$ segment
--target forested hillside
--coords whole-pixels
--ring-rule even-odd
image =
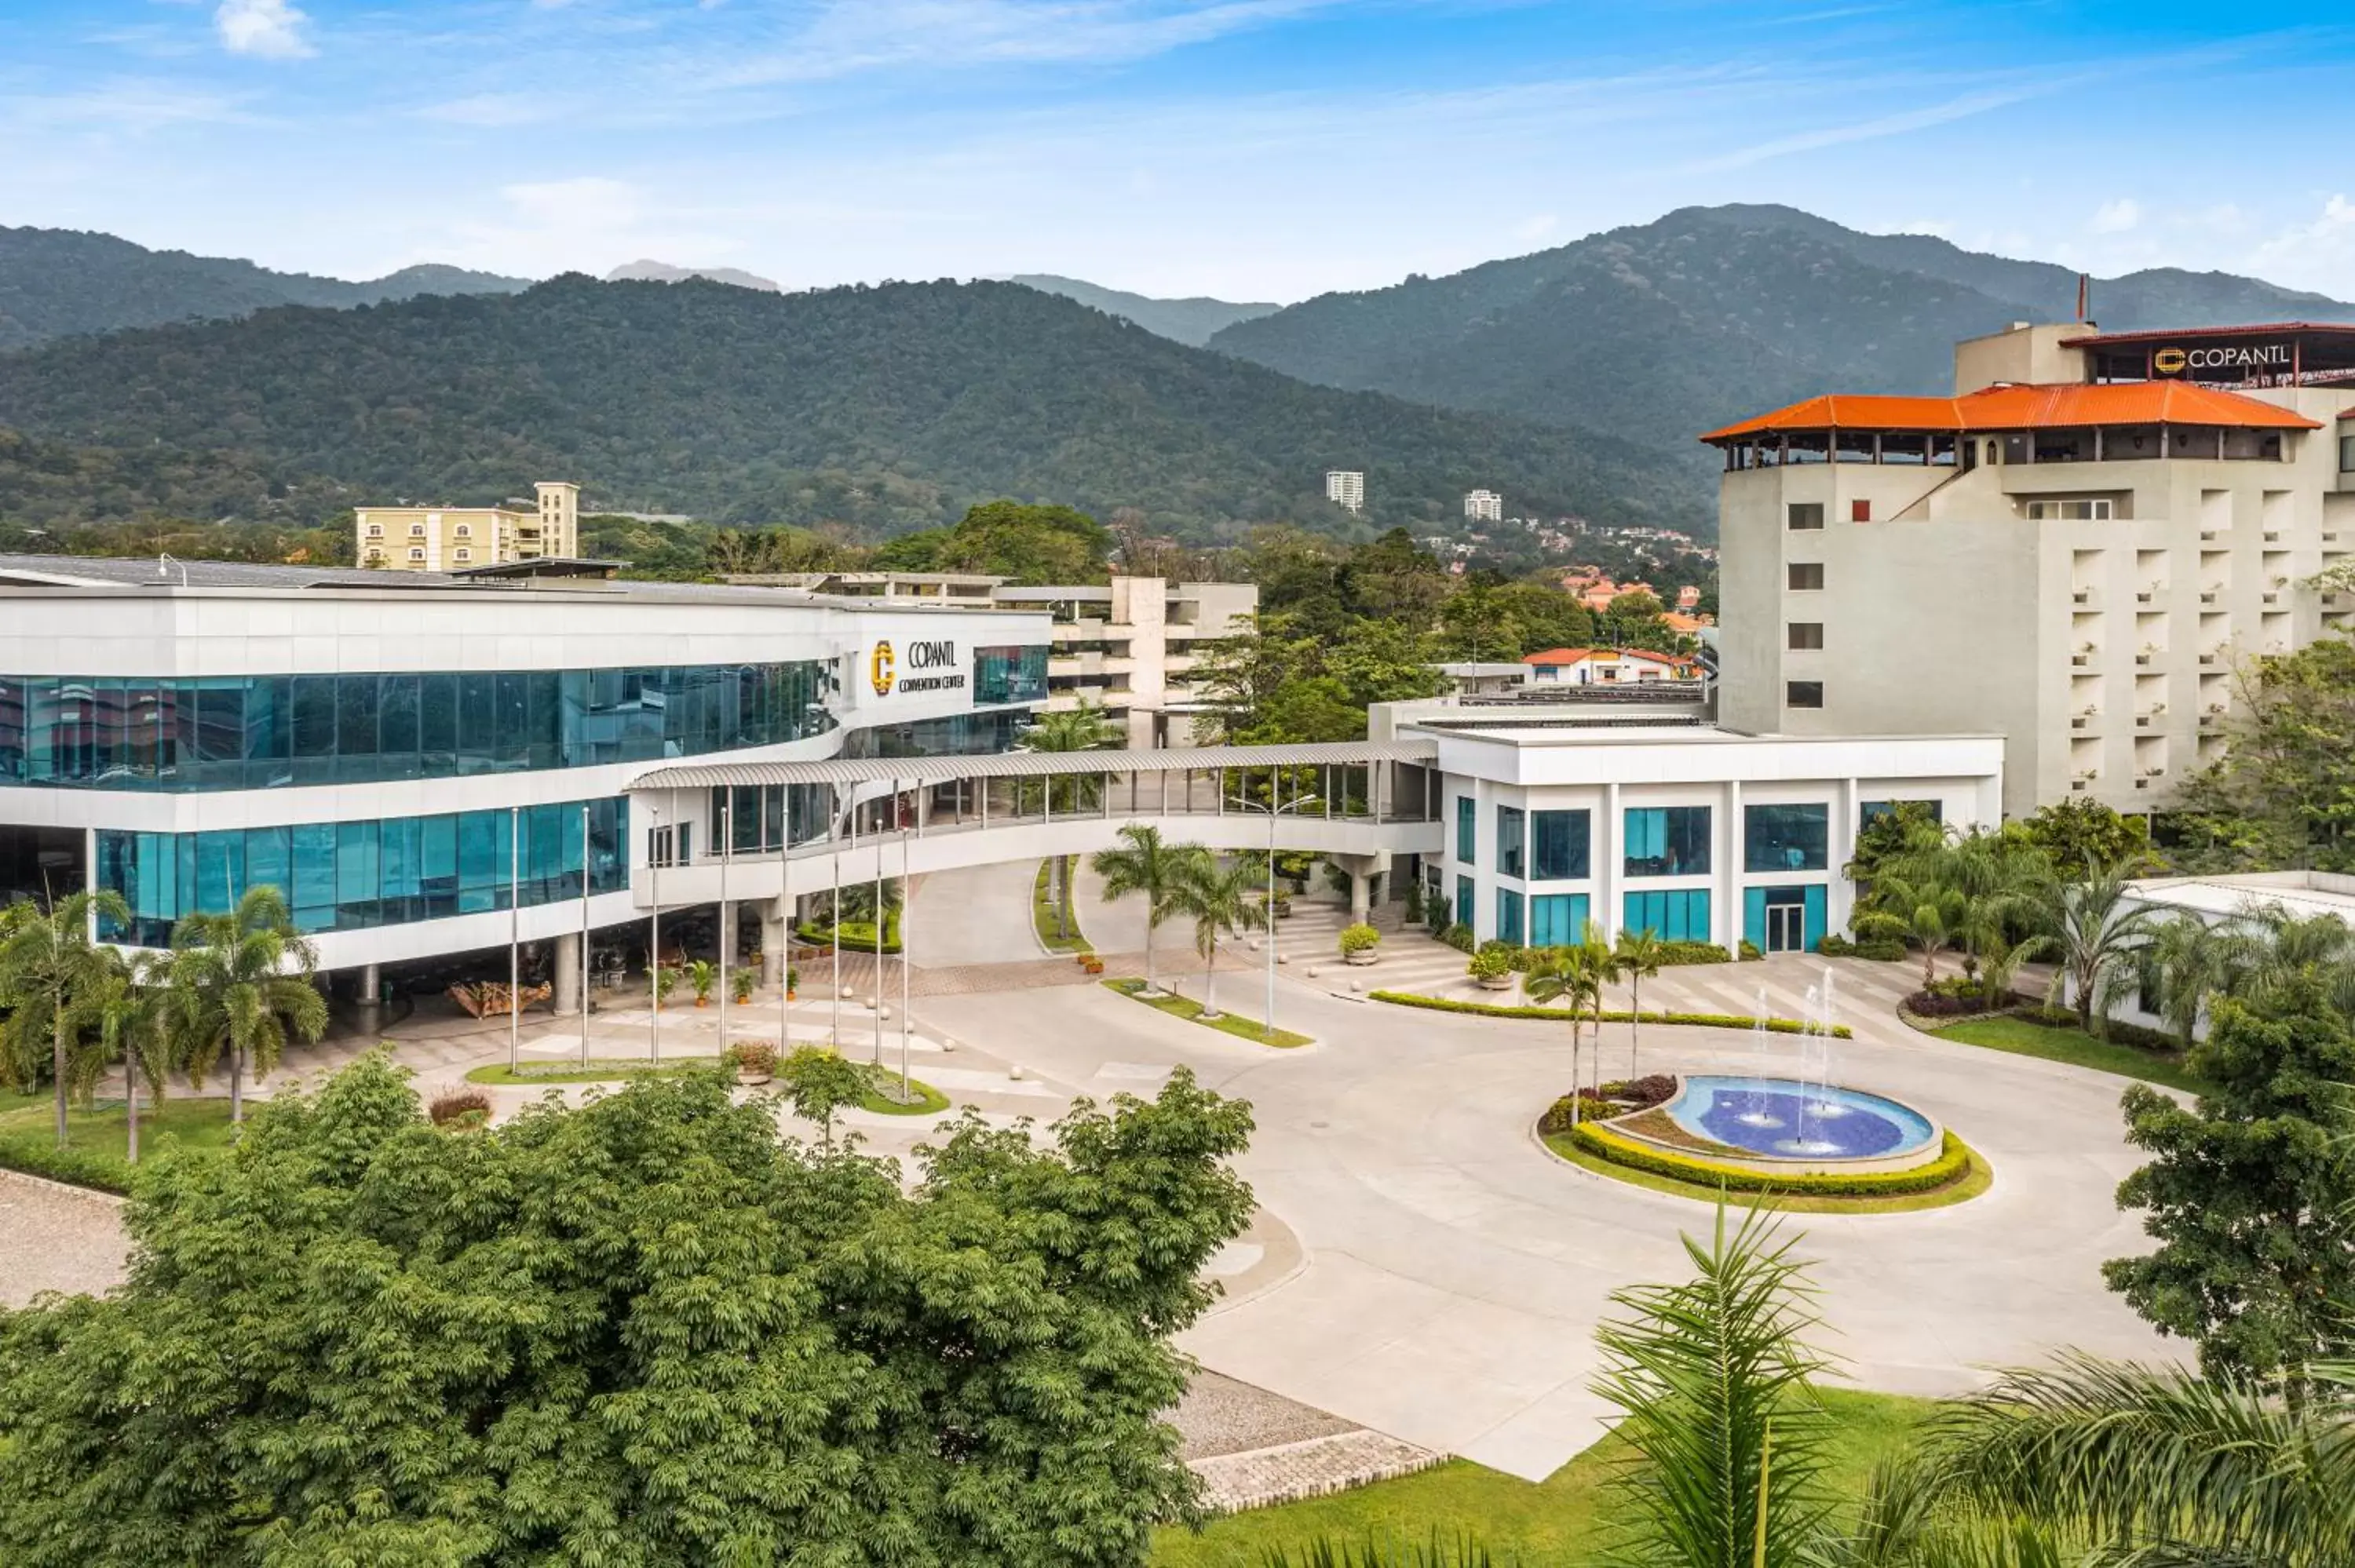
[[[236,451],[384,496],[496,502],[535,477],[579,480],[599,507],[692,514],[719,521],[847,522],[871,535],[953,521],[972,502],[1002,495],[1108,512],[1135,506],[1160,526],[1200,536],[1286,516],[1349,531],[1396,524],[1454,527],[1465,491],[1484,484],[1548,510],[1707,529],[1706,496],[1673,483],[1652,453],[1583,433],[1311,386],[1228,356],[1188,348],[1061,299],[1008,283],[908,283],[778,296],[705,282],[605,284],[574,274],[511,296],[428,297],[354,312],[282,307],[233,322],[147,329],[0,355],[0,424],[78,446]],[[1366,470],[1369,507],[1362,524],[1327,508],[1320,491],[1327,466]]]

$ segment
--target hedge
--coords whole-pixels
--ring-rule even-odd
[[[1722,1188],[1735,1192],[1844,1197],[1899,1196],[1932,1191],[1959,1179],[1970,1170],[1973,1151],[1952,1131],[1945,1132],[1940,1155],[1926,1165],[1902,1171],[1838,1173],[1795,1172],[1785,1175],[1766,1174],[1695,1156],[1684,1156],[1637,1142],[1608,1128],[1585,1124],[1554,1136],[1565,1137],[1582,1151],[1618,1166],[1700,1185]]]
[[[875,952],[875,934],[872,921],[845,921],[840,926],[840,946],[844,951]],[[834,937],[834,928],[805,923],[798,927],[795,934],[804,943],[830,948]],[[900,916],[895,911],[887,919],[884,930],[883,952],[888,955],[901,951]]]
[[[1878,961],[1902,961],[1908,958],[1909,952],[1902,941],[1886,937],[1852,940],[1829,933],[1819,942],[1819,951],[1824,956],[1855,957]]]
[[[52,1134],[46,1132],[0,1138],[0,1168],[9,1169],[69,1185],[117,1194],[128,1193],[131,1170],[123,1158],[81,1149],[58,1149]]]
[[[1566,1010],[1556,1008],[1487,1004],[1385,991],[1369,992],[1369,1000],[1434,1011],[1480,1016],[1565,1022],[1572,1016]],[[1639,1022],[1645,1025],[1688,1025],[1748,1029],[1756,1027],[1759,1021],[1753,1017],[1722,1014],[1644,1012],[1639,1015],[1624,1010],[1608,1010],[1600,1014],[1602,1022]],[[1768,1018],[1764,1022],[1767,1032],[1786,1034],[1814,1033],[1814,1026],[1796,1020]],[[1835,1025],[1831,1033],[1838,1038],[1852,1038],[1852,1031],[1848,1025]],[[1583,1020],[1593,1022],[1595,1014],[1589,1011],[1581,1014]]]

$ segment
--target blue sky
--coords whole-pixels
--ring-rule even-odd
[[[1146,291],[1280,300],[1454,270],[1700,202],[1784,201],[1869,230],[1927,229],[1968,246],[2115,272],[2155,264],[2236,270],[2355,300],[2355,135],[2342,112],[2355,72],[2355,25],[2339,6],[1750,0],[1601,5],[1470,0],[0,0],[0,223],[101,228],[145,243],[356,278],[432,260],[537,276],[640,258],[743,267],[798,287],[865,280],[1056,271]]]

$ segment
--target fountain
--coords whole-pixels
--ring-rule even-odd
[[[1756,1081],[1764,1084],[1772,1066],[1770,1035],[1767,1026],[1768,1012],[1767,991],[1762,984],[1756,993],[1756,1009],[1753,1036],[1753,1053]],[[1776,1128],[1784,1126],[1783,1119],[1768,1112],[1763,1091],[1753,1091],[1738,1118],[1745,1126],[1762,1128]]]

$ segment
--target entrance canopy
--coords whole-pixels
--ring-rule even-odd
[[[646,790],[812,785],[894,784],[910,787],[966,779],[1017,779],[1397,763],[1427,765],[1437,760],[1437,742],[1427,739],[1062,752],[1016,752],[917,758],[851,758],[673,766],[655,768],[632,781],[631,790]]]

